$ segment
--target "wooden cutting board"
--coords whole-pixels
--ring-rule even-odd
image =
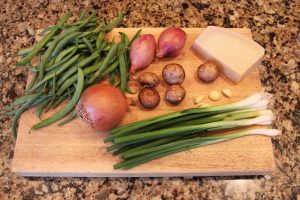
[[[105,147],[109,145],[102,142],[107,133],[97,133],[85,126],[77,119],[60,128],[55,124],[45,128],[29,133],[31,126],[40,120],[35,117],[33,108],[23,114],[20,121],[13,162],[12,171],[22,176],[59,176],[64,177],[68,176],[77,177],[155,177],[178,176],[201,176],[256,175],[267,174],[273,171],[275,167],[271,139],[264,136],[249,136],[184,152],[158,159],[129,170],[114,170],[112,165],[121,160],[106,152]],[[199,28],[184,28],[188,36],[185,47],[181,54],[177,58],[156,60],[144,71],[152,71],[160,76],[163,65],[174,62],[181,64],[186,72],[186,79],[183,84],[187,92],[185,100],[179,106],[172,106],[166,103],[164,96],[166,85],[162,80],[157,88],[161,96],[161,103],[156,109],[149,111],[142,109],[139,105],[131,107],[122,123],[126,123],[177,110],[189,108],[194,106],[193,99],[199,95],[205,95],[204,103],[216,104],[237,101],[261,90],[261,85],[258,70],[255,70],[238,84],[235,84],[222,75],[213,84],[204,84],[198,81],[195,75],[197,68],[203,61],[191,48],[193,41],[205,29]],[[208,92],[212,90],[220,91],[225,88],[230,89],[234,95],[230,99],[222,96],[221,100],[217,102],[211,102],[207,97]],[[125,32],[131,38],[138,29],[133,28],[115,29],[108,36],[118,35],[119,31]],[[157,37],[164,28],[143,28],[143,34],[150,33]],[[250,29],[232,29],[251,38]]]

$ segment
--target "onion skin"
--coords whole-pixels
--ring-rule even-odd
[[[128,109],[128,105],[126,97],[122,94],[120,90],[111,85],[101,83],[103,84],[97,84],[90,87],[85,90],[82,95],[77,107],[78,114],[82,119],[85,122],[92,127],[95,131],[106,131],[110,130],[118,125],[121,121],[125,115]]]
[[[186,38],[186,34],[182,29],[178,28],[171,27],[166,29],[160,34],[158,41],[158,50],[156,56],[159,58],[165,58],[178,56],[180,53],[185,44]]]
[[[137,38],[132,44],[130,48],[130,60],[131,62],[130,73],[134,73],[139,70],[143,69],[149,65],[150,65],[154,58],[155,58],[156,44],[154,36],[151,34],[146,34]]]

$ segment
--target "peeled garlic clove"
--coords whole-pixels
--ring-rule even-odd
[[[198,104],[204,99],[203,95],[201,95],[199,96],[194,99],[194,103],[197,105]]]
[[[131,93],[134,94],[138,92],[141,88],[141,86],[139,82],[138,81],[130,80],[128,82],[128,86],[130,90]]]
[[[186,39],[186,34],[182,29],[178,28],[171,27],[166,29],[160,34],[158,41],[158,51],[156,55],[156,56],[160,58],[167,57],[173,57],[178,56],[181,50],[184,46]]]
[[[220,93],[214,90],[212,91],[208,94],[208,96],[211,100],[215,101],[219,100],[221,96]]]
[[[232,94],[230,90],[228,89],[223,89],[222,91],[223,95],[229,98],[233,95]]]
[[[130,73],[135,73],[135,72],[144,68],[151,64],[155,56],[156,44],[154,36],[151,34],[146,34],[137,38],[132,44],[130,48],[130,63],[131,61]]]

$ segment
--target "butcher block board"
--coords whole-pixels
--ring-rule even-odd
[[[103,140],[107,133],[98,133],[87,127],[78,119],[74,120],[63,127],[59,127],[55,124],[41,129],[30,132],[31,126],[39,121],[34,114],[34,110],[32,109],[23,114],[20,121],[12,167],[12,171],[20,175],[27,176],[90,177],[158,177],[181,176],[217,176],[240,175],[261,175],[271,173],[275,168],[271,139],[264,136],[248,136],[175,154],[170,156],[158,159],[129,170],[114,170],[113,165],[121,160],[117,157],[113,157],[111,153],[107,153],[105,148],[111,144],[104,144]],[[187,38],[184,49],[178,57],[170,59],[156,59],[145,71],[150,71],[160,75],[161,83],[157,88],[161,96],[161,104],[155,109],[150,111],[142,109],[139,105],[131,106],[130,110],[124,119],[123,124],[174,111],[193,107],[195,97],[205,95],[204,103],[217,104],[237,101],[261,90],[260,76],[257,69],[253,71],[238,84],[235,84],[222,75],[213,84],[204,84],[197,80],[195,73],[198,66],[204,61],[191,48],[193,41],[205,30],[201,28],[186,28]],[[173,62],[179,63],[184,67],[186,74],[186,79],[183,84],[187,93],[185,100],[178,106],[169,105],[164,99],[166,84],[162,81],[161,72],[164,65]],[[220,91],[225,88],[230,89],[234,95],[230,98],[223,97],[217,102],[211,102],[207,97],[208,92],[212,90]],[[138,29],[134,28],[113,29],[109,36],[111,37],[121,31],[132,37]],[[164,28],[143,28],[142,34],[151,33],[157,38]],[[248,28],[233,30],[251,38],[251,32]]]

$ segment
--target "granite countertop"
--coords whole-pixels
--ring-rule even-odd
[[[76,16],[86,7],[94,8],[99,15],[104,16],[103,20],[108,20],[113,17],[118,6],[123,8],[125,15],[125,19],[122,23],[121,27],[163,27],[167,26],[190,27],[205,27],[209,25],[214,25],[226,27],[247,27],[252,30],[253,38],[266,49],[266,55],[260,68],[261,80],[265,91],[273,95],[274,100],[273,109],[277,116],[274,127],[284,131],[281,136],[272,139],[277,169],[273,174],[266,176],[234,177],[198,177],[190,179],[178,178],[35,178],[24,178],[11,173],[11,164],[13,156],[15,142],[10,129],[11,118],[0,116],[0,199],[27,199],[129,199],[251,199],[300,199],[300,92],[299,88],[300,76],[300,37],[299,33],[300,23],[300,2],[295,0],[253,1],[229,1],[224,0],[216,1],[187,1],[183,0],[169,1],[157,1],[153,0],[141,1],[127,1],[119,3],[105,1],[105,3],[86,1],[71,1],[47,0],[43,1],[17,0],[1,0],[0,9],[0,109],[24,93],[27,74],[27,70],[15,67],[15,63],[19,59],[16,55],[17,51],[34,43],[34,30],[52,25],[67,9]]]

